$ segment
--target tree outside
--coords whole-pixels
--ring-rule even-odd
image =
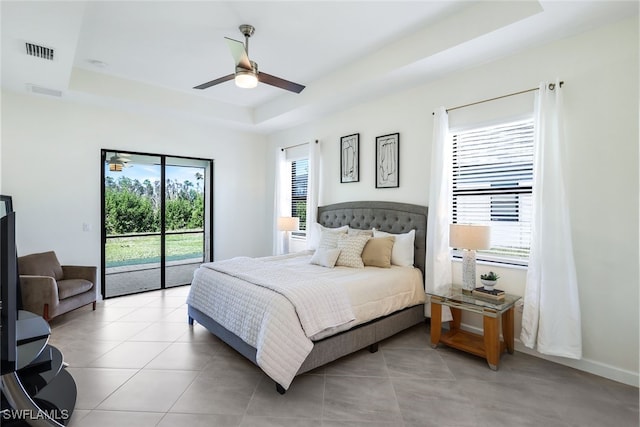
[[[105,176],[105,225],[107,237],[106,251],[107,267],[129,264],[138,264],[159,261],[159,235],[139,236],[139,234],[160,233],[160,199],[160,181],[142,180],[124,175],[117,177]],[[167,179],[165,186],[166,190],[165,200],[166,248],[167,260],[175,260],[202,257],[203,251],[203,233],[179,233],[204,231],[204,192],[203,183],[204,175],[200,172],[196,172],[192,180]]]
[[[123,176],[116,180],[111,177],[105,178],[105,219],[107,235],[113,236],[131,233],[151,233],[160,231],[160,188],[159,181],[155,181],[153,186],[148,179],[141,183],[136,179]],[[181,183],[176,180],[168,179],[166,185],[165,218],[167,231],[176,231],[199,230],[203,229],[204,213],[204,192],[200,185],[196,186],[188,180]],[[199,180],[203,180],[201,174]]]

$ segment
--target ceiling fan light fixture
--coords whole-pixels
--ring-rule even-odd
[[[256,74],[252,71],[248,70],[236,71],[235,78],[235,83],[237,87],[243,88],[247,88],[247,89],[256,87],[258,83],[258,79]]]
[[[121,172],[126,165],[126,163],[128,160],[117,153],[116,153],[110,157],[108,163],[109,167],[109,171],[114,172]]]
[[[249,38],[254,34],[255,29],[252,25],[240,25],[239,29],[245,37],[245,42],[243,42],[225,37],[229,49],[236,65],[235,73],[224,76],[196,86],[193,88],[202,90],[228,81],[234,79],[237,87],[244,88],[255,88],[259,82],[293,92],[300,93],[305,87],[305,86],[268,74],[258,72],[258,64],[250,60],[248,55],[249,49]]]

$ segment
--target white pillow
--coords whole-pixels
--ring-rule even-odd
[[[334,267],[339,256],[341,251],[340,249],[330,249],[318,248],[315,252],[310,261],[310,263],[330,268]]]
[[[307,238],[309,243],[308,247],[314,250],[318,248],[322,235],[325,230],[336,232],[340,232],[344,233],[348,231],[348,226],[344,226],[336,228],[331,228],[325,227],[317,223],[313,223],[311,226],[311,233],[307,235]]]
[[[364,264],[361,255],[366,244],[370,237],[365,235],[356,235],[356,236],[345,234],[340,234],[338,237],[337,246],[341,251],[337,260],[336,265],[357,268],[364,268]]]
[[[391,264],[401,266],[414,266],[414,251],[415,229],[414,229],[407,233],[401,234],[395,234],[379,231],[374,228],[374,238],[391,236],[395,237],[394,245],[392,251],[391,260]]]

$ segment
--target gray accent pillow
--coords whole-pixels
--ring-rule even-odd
[[[337,232],[347,232],[348,226],[346,225],[340,227],[332,228],[323,226],[317,223],[313,223],[310,227],[310,232],[307,236],[309,248],[314,250],[318,248],[321,240],[322,235],[324,231]]]
[[[342,227],[338,229],[329,229],[325,228],[322,232],[319,244],[318,243],[318,248],[337,248],[338,237],[341,235],[347,235],[347,227]]]
[[[371,237],[373,237],[373,231],[372,229],[366,230],[356,229],[352,228],[348,228],[348,234],[351,235],[365,235]]]

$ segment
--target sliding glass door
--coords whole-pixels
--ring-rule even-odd
[[[212,200],[213,160],[176,157],[162,155],[106,150],[102,150],[102,234],[103,240],[102,261],[102,291],[105,298],[182,285],[189,284],[195,269],[202,263],[212,260]]]
[[[207,163],[190,159],[167,157],[165,168],[165,207],[164,244],[166,265],[165,287],[177,286],[191,282],[194,270],[203,262],[210,259],[210,254],[206,248],[210,246],[211,240],[207,238],[209,228],[209,221],[205,221],[207,190],[210,186],[204,185],[208,174]]]

